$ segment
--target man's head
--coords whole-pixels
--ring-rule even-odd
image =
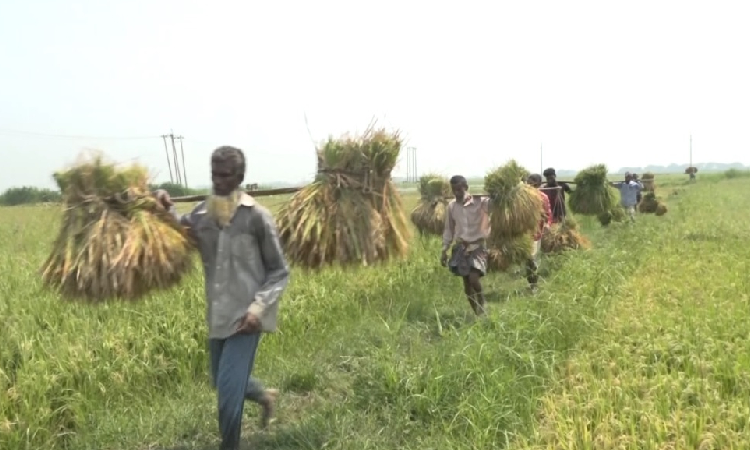
[[[246,168],[246,163],[244,154],[239,148],[228,146],[222,146],[213,151],[211,158],[211,167],[213,191],[215,195],[226,196],[230,194],[238,188],[244,179]]]
[[[244,179],[246,164],[243,152],[235,147],[224,146],[216,149],[211,156],[211,164],[213,191],[213,195],[209,197],[207,204],[208,214],[222,227],[228,226],[238,206],[240,193],[238,189]]]
[[[527,180],[526,180],[528,184],[536,188],[540,188],[542,184],[542,176],[538,174],[532,174],[528,176]]]
[[[468,183],[465,177],[458,175],[456,175],[450,178],[450,183],[452,191],[455,197],[458,201],[462,201],[468,190]]]
[[[556,182],[556,173],[554,168],[549,168],[543,171],[543,175],[546,180],[548,184],[554,185]]]
[[[633,176],[630,172],[626,172],[624,178],[625,182],[631,182],[629,181],[633,180]]]

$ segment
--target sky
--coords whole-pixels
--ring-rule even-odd
[[[0,1],[0,189],[21,185],[54,187],[51,174],[70,165],[86,149],[99,149],[115,162],[138,162],[151,168],[155,182],[170,179],[161,134],[182,134],[189,185],[208,185],[210,152],[220,144],[243,148],[248,158],[247,182],[310,180],[316,168],[315,143],[342,133],[362,131],[375,117],[380,125],[402,131],[406,145],[416,147],[418,173],[479,176],[512,158],[534,171],[546,166],[572,170],[603,162],[613,171],[621,167],[689,162],[689,135],[693,136],[693,162],[750,162],[750,64],[748,57],[750,1],[489,1],[435,2],[409,0],[349,1],[148,0]],[[393,175],[406,176],[406,162],[401,162]]]

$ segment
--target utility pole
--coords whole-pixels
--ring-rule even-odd
[[[414,146],[413,148],[414,168],[414,181],[417,182],[419,181],[417,166],[417,150]]]
[[[167,159],[168,166],[170,177],[170,182],[174,184],[174,178],[172,170],[172,165],[170,160],[169,153],[166,140],[167,135],[162,135],[163,140],[164,144],[164,147]]]
[[[540,144],[540,176],[543,172],[543,144]]]
[[[692,167],[693,167],[692,148],[692,135],[690,135],[690,144],[689,149],[690,153],[689,160],[689,166]]]
[[[185,160],[183,144],[184,136],[175,136],[172,130],[170,130],[170,134],[166,134],[161,136],[163,138],[168,165],[170,173],[170,181],[187,187],[187,179],[185,165]],[[182,172],[180,169],[180,159],[178,155],[177,147],[175,142],[177,139],[180,143],[180,152],[182,159]],[[170,156],[167,144],[167,138],[169,138],[172,146],[172,159],[170,162]],[[172,163],[174,166],[174,172],[172,169]]]
[[[416,149],[415,147],[407,147],[407,182],[414,182],[418,181],[418,179]]]

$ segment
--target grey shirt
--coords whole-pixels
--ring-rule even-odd
[[[257,316],[264,332],[276,332],[279,299],[289,281],[290,271],[281,247],[274,218],[268,210],[255,202],[251,196],[243,193],[238,207],[228,227],[221,229],[207,213],[206,202],[201,202],[189,213],[181,216],[172,211],[184,226],[189,227],[191,236],[197,241],[204,269],[207,306],[206,316],[209,330],[209,338],[223,339],[235,334],[240,322],[247,312]]]

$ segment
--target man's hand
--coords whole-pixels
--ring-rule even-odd
[[[448,258],[447,251],[448,250],[443,250],[441,254],[441,259],[440,259],[442,267],[443,265],[444,267],[447,263]]]
[[[241,334],[251,334],[256,333],[261,331],[261,326],[260,319],[256,316],[248,312],[242,319],[238,328],[237,332]]]
[[[154,195],[161,206],[163,206],[166,210],[170,209],[173,204],[170,194],[166,190],[160,189],[154,193]]]

